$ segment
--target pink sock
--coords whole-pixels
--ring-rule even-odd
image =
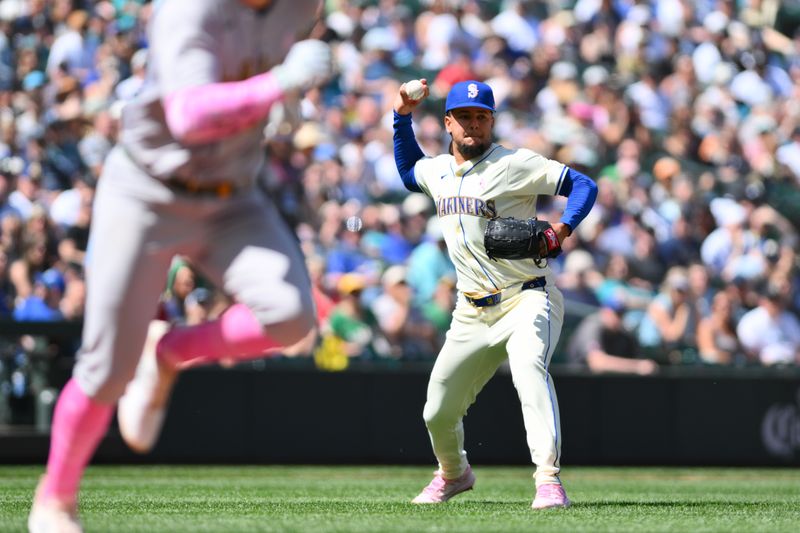
[[[66,502],[72,502],[76,500],[79,484],[84,470],[108,428],[114,406],[97,403],[84,393],[73,378],[65,386],[56,405],[51,435],[51,441],[45,481],[39,496],[45,500],[53,498]]]
[[[191,361],[194,364],[210,363],[229,358],[239,360],[263,357],[266,351],[283,346],[267,335],[253,313],[244,304],[235,304],[225,311],[217,320],[193,326],[173,328],[159,341],[158,354],[160,358],[175,365]]]

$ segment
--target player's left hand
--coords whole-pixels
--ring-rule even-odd
[[[540,244],[539,251],[539,258],[556,258],[562,251],[561,245],[562,239],[558,234],[554,227],[549,222],[541,220],[533,220],[535,231],[534,238],[538,239]]]
[[[556,235],[558,239],[559,248],[566,238],[571,235],[571,230],[570,226],[561,222],[551,223],[552,228]],[[543,241],[542,246],[540,253],[543,257],[547,257],[548,251],[545,247],[545,243]]]
[[[561,248],[559,236],[548,221],[533,219],[521,220],[510,217],[506,218],[498,217],[489,221],[486,228],[484,238],[484,245],[487,255],[491,259],[533,259],[556,258],[561,252]]]

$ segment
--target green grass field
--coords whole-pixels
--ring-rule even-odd
[[[569,510],[532,511],[529,507],[534,492],[529,468],[475,466],[476,488],[441,506],[413,506],[407,502],[428,482],[433,469],[420,467],[238,467],[212,466],[116,467],[98,466],[90,468],[82,492],[82,518],[87,532],[244,532],[267,531],[326,532],[392,532],[633,531],[726,532],[743,531],[795,532],[800,524],[800,469],[766,469],[566,468],[562,477],[574,505]],[[23,531],[32,492],[41,468],[0,466],[0,532]]]

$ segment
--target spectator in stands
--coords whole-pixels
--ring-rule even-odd
[[[778,162],[787,167],[791,172],[799,185],[800,183],[800,126],[796,126],[793,130],[790,140],[777,149],[776,154]]]
[[[25,221],[31,216],[34,211],[34,206],[41,203],[44,199],[41,190],[41,175],[37,174],[32,175],[25,171],[16,178],[16,190],[9,195],[8,202],[21,216]]]
[[[49,212],[51,221],[62,229],[68,228],[77,225],[82,216],[91,218],[91,212],[87,213],[81,211],[87,208],[91,208],[94,196],[96,182],[94,178],[85,173],[79,175],[73,180],[71,188],[55,193],[50,204],[50,208]]]
[[[110,108],[114,100],[114,89],[120,79],[119,59],[113,55],[110,46],[104,45],[98,48],[95,60],[96,70],[89,75],[88,79],[84,82],[82,94],[82,108],[84,117],[90,119],[99,112]]]
[[[52,221],[45,206],[36,203],[33,207],[29,217],[25,220],[23,228],[23,234],[27,236],[39,236],[45,239],[47,245],[48,259],[52,260],[56,249],[57,241],[59,234]]]
[[[432,217],[427,221],[425,239],[414,248],[408,260],[407,282],[413,290],[413,299],[416,305],[420,306],[431,300],[436,292],[441,279],[453,277],[455,273],[455,269],[447,253],[446,244],[440,228],[438,217]]]
[[[575,331],[570,338],[566,351],[569,364],[587,366],[592,373],[628,373],[640,375],[650,375],[658,371],[658,365],[654,360],[640,357],[640,350],[635,336],[624,328],[622,318],[625,309],[623,300],[611,300],[601,306],[599,310],[583,318]]]
[[[714,275],[721,276],[723,280],[730,281],[736,277],[742,277],[748,279],[755,278],[762,274],[763,270],[756,236],[745,227],[747,213],[744,207],[731,198],[716,198],[710,202],[710,208],[718,227],[706,237],[702,244],[701,251],[702,260],[709,268]]]
[[[691,297],[688,277],[683,267],[672,267],[669,272],[660,292],[648,307],[639,327],[638,334],[638,342],[651,354],[657,353],[681,351],[689,346],[694,345],[694,328],[696,317],[693,301]],[[670,357],[674,357],[672,352]]]
[[[604,270],[604,278],[596,288],[597,299],[601,304],[620,299],[624,302],[629,313],[642,311],[646,309],[650,302],[652,293],[648,288],[639,287],[631,283],[629,279],[629,270],[627,260],[623,255],[614,254],[609,257]],[[638,324],[638,317],[635,322]]]
[[[361,299],[363,290],[367,287],[367,281],[365,275],[354,273],[347,273],[338,278],[337,287],[341,299],[332,312],[329,319],[330,333],[341,339],[345,342],[345,351],[349,357],[372,358],[376,356],[387,356],[390,352],[390,346],[385,340],[376,336],[374,331],[375,323],[375,318],[370,310],[362,305]]]
[[[575,302],[596,307],[600,303],[596,295],[595,288],[602,281],[602,277],[595,269],[594,259],[590,253],[581,249],[577,249],[566,255],[563,270],[558,278],[558,284],[566,302]]]
[[[85,165],[80,155],[78,144],[80,138],[81,126],[77,121],[80,104],[79,88],[73,79],[70,83],[70,88],[59,94],[58,98],[67,102],[61,109],[65,111],[67,103],[74,98],[74,108],[64,112],[69,114],[63,118],[59,116],[45,128],[44,136],[41,140],[44,149],[42,162],[43,174],[43,188],[52,193],[70,188],[75,180],[85,171]]]
[[[23,236],[22,255],[10,263],[8,271],[8,276],[14,289],[14,296],[17,302],[20,302],[32,294],[33,290],[33,283],[37,274],[44,272],[49,265],[47,241],[42,234],[32,234]]]
[[[422,304],[422,313],[426,320],[432,325],[435,330],[435,345],[433,351],[430,355],[434,355],[439,352],[444,343],[446,332],[450,328],[452,317],[452,312],[456,303],[456,281],[455,272],[444,276],[439,279],[437,285],[431,298]]]
[[[709,315],[701,319],[697,326],[696,341],[700,359],[705,363],[726,365],[745,362],[740,358],[743,356],[736,332],[736,322],[734,316],[733,303],[730,296],[722,291],[715,294],[713,298]]]
[[[187,325],[194,325],[202,323],[209,319],[209,315],[213,301],[213,292],[203,287],[197,287],[188,294],[184,301],[184,323]]]
[[[656,241],[654,233],[650,228],[637,228],[634,238],[634,242],[633,253],[628,259],[631,278],[637,281],[639,286],[646,287],[652,289],[658,286],[660,282],[664,279],[665,268],[663,264],[659,259],[656,252]]]
[[[22,249],[23,245],[22,238],[22,222],[19,214],[15,211],[8,211],[2,215],[0,222],[0,246],[6,253],[11,260],[22,255]]]
[[[0,319],[4,319],[10,316],[13,309],[14,308],[13,287],[9,280],[7,275],[8,265],[8,255],[2,247],[0,247]]]
[[[185,301],[188,295],[197,288],[197,281],[195,272],[191,265],[184,259],[178,255],[173,260],[167,275],[167,288],[163,295],[162,300],[160,313],[163,315],[163,319],[173,324],[185,324],[187,319],[185,305]]]
[[[748,219],[749,225],[754,235],[759,239],[759,251],[764,261],[764,278],[770,279],[774,277],[780,278],[789,277],[794,268],[795,260],[797,255],[798,235],[797,230],[787,218],[779,213],[774,207],[764,204],[753,208]]]
[[[800,320],[794,315],[786,310],[786,301],[788,282],[783,284],[768,283],[760,287],[758,306],[746,313],[740,320],[736,327],[738,337],[748,356],[764,365],[793,364],[800,364]]]
[[[131,75],[119,82],[115,89],[115,95],[117,99],[124,102],[130,100],[136,96],[140,91],[145,79],[147,62],[147,49],[138,49],[131,58],[130,65]]]
[[[78,142],[77,147],[83,162],[90,172],[91,179],[81,176],[85,181],[94,182],[100,177],[105,159],[116,141],[117,135],[119,115],[121,111],[121,105],[115,104],[107,108],[99,109],[91,119],[91,124],[87,125],[82,137]]]
[[[614,223],[610,220],[604,220],[599,223],[601,227],[595,243],[597,250],[608,256],[617,255],[628,257],[633,255],[635,240],[635,235],[638,229],[636,219],[629,213],[623,211],[620,214],[620,219],[618,223]]]
[[[84,263],[88,245],[92,211],[91,195],[88,199],[80,199],[81,202],[79,206],[76,219],[70,224],[66,228],[63,232],[63,237],[59,243],[58,254],[60,259],[65,263],[70,263],[83,265]]]
[[[689,292],[694,303],[695,310],[698,320],[709,315],[711,311],[714,292],[710,286],[710,279],[707,267],[701,263],[690,263],[687,268],[687,276],[689,288]]]
[[[436,339],[436,331],[432,324],[426,321],[421,311],[413,304],[411,287],[407,284],[407,268],[401,265],[395,265],[388,268],[382,276],[383,293],[375,299],[371,307],[381,333],[389,342],[392,347],[394,356],[415,359],[431,357],[435,353]]]
[[[691,216],[687,207],[681,206],[682,212],[673,220],[668,234],[657,243],[659,259],[667,266],[684,265],[700,260],[700,248],[701,242],[698,238],[698,234],[701,229],[698,225],[699,217]]]
[[[91,55],[90,43],[86,38],[86,31],[88,26],[89,14],[82,10],[71,11],[66,20],[66,30],[57,37],[50,50],[47,65],[47,72],[50,77],[54,77],[60,71],[76,77],[81,80],[85,79],[93,65],[94,59]]]
[[[83,318],[85,309],[86,289],[82,266],[71,262],[67,267],[64,275],[65,285],[64,295],[59,304],[59,308],[65,320],[79,320]]]
[[[65,290],[65,282],[62,274],[57,269],[49,269],[36,276],[31,295],[21,300],[14,311],[13,315],[15,320],[22,321],[58,321],[64,318],[60,308],[60,302]]]
[[[413,249],[413,245],[406,236],[404,230],[403,220],[400,209],[396,206],[392,205],[386,205],[381,210],[381,219],[386,230],[382,238],[380,249],[381,258],[388,264],[400,264],[405,262]]]
[[[326,329],[327,322],[332,311],[335,305],[332,295],[337,291],[329,289],[325,282],[325,260],[322,256],[306,253],[306,263],[308,270],[315,302],[316,306],[317,318],[320,330]]]

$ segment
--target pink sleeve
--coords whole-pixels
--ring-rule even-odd
[[[180,142],[188,145],[212,142],[247,129],[262,120],[267,116],[272,105],[283,97],[283,93],[272,73],[268,72],[241,81],[216,83],[185,88],[166,96],[164,102],[166,121],[172,135]]]

